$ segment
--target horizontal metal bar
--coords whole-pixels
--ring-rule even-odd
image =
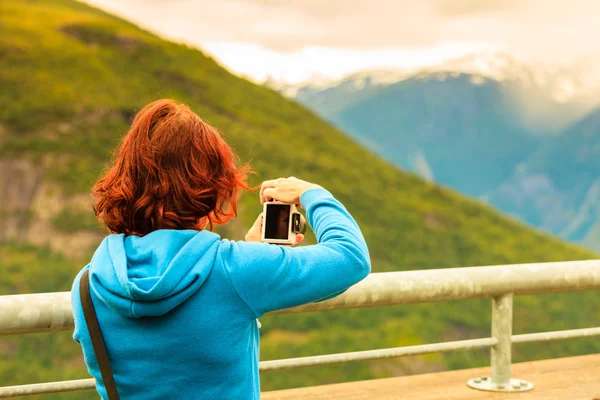
[[[282,360],[265,361],[260,363],[260,371],[278,370],[311,366],[324,365],[389,358],[444,352],[462,351],[493,347],[499,342],[494,338],[482,338],[459,341],[419,345],[393,348],[325,355],[286,359]]]
[[[0,296],[0,336],[4,335],[71,330],[74,326],[72,312],[70,292],[59,292],[55,293],[48,293],[4,296]]]
[[[323,365],[398,357],[441,352],[462,351],[493,347],[499,342],[494,338],[484,338],[459,341],[411,346],[387,349],[373,350],[338,354],[307,357],[259,362],[259,370],[264,371],[286,369],[319,365]],[[90,390],[95,388],[95,381],[93,378],[68,381],[35,384],[5,387],[0,387],[0,398],[5,398],[29,395],[54,393],[83,390]],[[516,335],[512,335],[512,343],[517,344],[579,338],[595,336],[600,336],[600,327]]]
[[[68,392],[73,391],[79,391],[95,389],[95,378],[89,378],[87,379],[43,383],[24,385],[5,387],[0,387],[0,398],[7,398],[25,396],[44,394]]]
[[[591,337],[596,336],[600,336],[600,327],[595,328],[587,328],[579,329],[537,333],[514,335],[512,337],[512,343],[516,344],[538,342],[543,342],[579,338]]]
[[[491,347],[496,346],[499,341],[495,338],[483,338],[467,340],[421,345],[347,353],[297,358],[260,362],[260,370],[262,371],[331,364],[407,356],[432,353],[457,351]],[[516,335],[511,336],[511,343],[523,343],[540,342],[587,337],[600,336],[600,328],[585,328],[581,329]]]
[[[272,313],[276,314],[330,310],[445,301],[496,296],[508,293],[517,295],[526,294],[591,290],[600,290],[600,260],[510,265],[378,273],[372,274],[340,296],[330,300],[305,305]],[[73,328],[73,322],[69,292],[57,293],[0,296],[0,335],[69,330]]]
[[[421,270],[372,274],[360,283],[352,287],[344,294],[328,301],[314,303],[275,312],[274,314],[331,310],[335,309],[356,308],[434,302],[489,297],[493,297],[509,293],[516,295],[593,290],[600,290],[600,260],[507,265],[479,267],[456,268],[432,270]]]

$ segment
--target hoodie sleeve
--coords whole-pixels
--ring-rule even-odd
[[[316,235],[319,244],[299,247],[288,247],[269,244],[225,241],[222,256],[223,264],[234,289],[257,317],[271,311],[282,309],[337,296],[367,276],[371,268],[368,250],[365,241],[357,224],[340,202],[324,189],[310,189],[301,196],[301,203],[306,211],[308,221]]]

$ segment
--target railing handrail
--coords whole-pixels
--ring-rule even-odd
[[[492,297],[492,336],[486,338],[348,353],[261,362],[260,371],[319,365],[430,353],[469,350],[480,348],[491,348],[492,376],[472,379],[467,383],[470,387],[482,390],[509,392],[527,391],[534,387],[530,382],[510,378],[511,350],[512,343],[526,343],[595,336],[600,336],[600,328],[587,328],[564,331],[512,335],[512,321],[513,295],[594,290],[600,290],[600,260],[579,261],[459,268],[381,273],[372,274],[340,296],[330,300],[279,311],[273,314],[356,308]],[[0,296],[0,335],[67,330],[74,326],[69,292],[35,294]],[[0,398],[78,390],[93,389],[95,381],[91,379],[5,387],[0,387]]]
[[[577,261],[440,269],[379,273],[373,273],[343,294],[333,299],[292,308],[271,313],[276,314],[319,311],[445,301],[499,296],[510,293],[516,295],[593,290],[600,290],[600,260]],[[74,328],[69,292],[0,296],[0,335],[67,330]]]

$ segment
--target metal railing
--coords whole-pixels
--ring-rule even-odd
[[[331,364],[443,352],[460,351],[487,348],[491,349],[491,376],[471,379],[467,383],[470,387],[482,390],[510,392],[530,390],[534,385],[522,380],[510,378],[511,344],[539,342],[596,336],[600,336],[600,327],[517,335],[512,335],[513,295],[600,290],[600,260],[477,267],[381,273],[374,273],[342,295],[327,301],[305,305],[272,313],[276,314],[333,310],[480,298],[492,297],[492,337],[376,350],[260,362],[259,369],[263,371]],[[69,330],[74,327],[69,292],[58,293],[0,296],[0,335]],[[0,398],[49,393],[94,389],[95,379],[79,380],[4,387],[0,388]]]

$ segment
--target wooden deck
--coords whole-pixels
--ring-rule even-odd
[[[527,380],[536,385],[532,391],[521,393],[494,393],[479,391],[467,387],[466,380],[479,376],[489,376],[490,368],[482,368],[364,381],[267,392],[262,394],[261,400],[298,400],[309,399],[314,400],[379,399],[384,400],[403,399],[433,400],[431,399],[492,400],[507,399],[514,400],[600,400],[600,354],[586,356],[563,358],[514,364],[510,374],[515,378]]]

